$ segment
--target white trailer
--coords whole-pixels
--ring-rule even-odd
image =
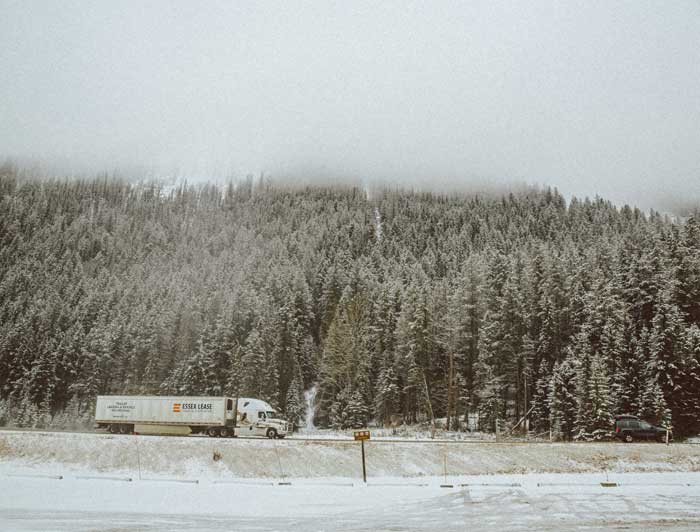
[[[104,428],[113,433],[127,434],[131,433],[170,434],[177,434],[181,435],[205,433],[213,437],[255,436],[273,438],[284,438],[288,431],[288,423],[274,411],[272,406],[265,402],[254,398],[207,397],[195,396],[97,396],[95,419],[97,428]]]
[[[95,422],[99,428],[107,428],[110,432],[126,434],[134,432],[139,433],[175,434],[205,433],[210,436],[235,437],[236,405],[235,399],[227,397],[159,396],[97,396]]]

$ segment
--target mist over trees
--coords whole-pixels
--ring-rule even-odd
[[[450,422],[464,427],[467,413],[478,413],[481,431],[512,426],[530,410],[530,429],[570,439],[609,429],[612,415],[630,413],[673,426],[680,435],[700,432],[700,224],[693,216],[682,224],[626,206],[619,209],[603,199],[567,201],[554,190],[530,190],[497,197],[419,192],[387,188],[368,196],[361,187],[316,185],[298,188],[251,180],[227,187],[139,185],[114,180],[22,181],[7,165],[0,173],[0,423],[43,427],[67,419],[89,418],[96,394],[229,394],[264,398],[298,422],[303,419],[303,391],[318,384],[316,426],[346,427],[420,421],[448,415],[449,360],[453,357],[456,392]]]

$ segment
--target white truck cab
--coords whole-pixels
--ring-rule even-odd
[[[250,398],[238,398],[237,407],[237,421],[236,436],[260,436],[280,439],[286,437],[288,430],[288,424],[274,408],[266,402],[258,399]]]

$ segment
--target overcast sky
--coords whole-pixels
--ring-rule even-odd
[[[558,186],[566,195],[600,195],[647,206],[663,197],[700,199],[700,2],[693,0],[603,2],[388,2],[343,0],[338,2],[158,1],[54,1],[0,0],[0,155],[73,170],[107,171],[137,168],[162,176],[207,177],[243,176],[247,174],[348,176],[409,182],[512,180]]]

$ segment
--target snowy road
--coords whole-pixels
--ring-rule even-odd
[[[67,476],[63,479],[0,476],[0,531],[76,531],[109,532],[142,530],[149,531],[388,531],[543,530],[547,531],[600,530],[700,530],[700,473],[611,474],[607,479],[619,484],[615,487],[600,486],[607,477],[599,474],[566,474],[463,477],[448,479],[455,488],[440,488],[441,479],[434,478],[418,480],[382,479],[368,485],[347,485],[347,480],[297,480],[290,486],[247,484],[218,484],[205,481],[199,484],[137,481],[81,480]]]

